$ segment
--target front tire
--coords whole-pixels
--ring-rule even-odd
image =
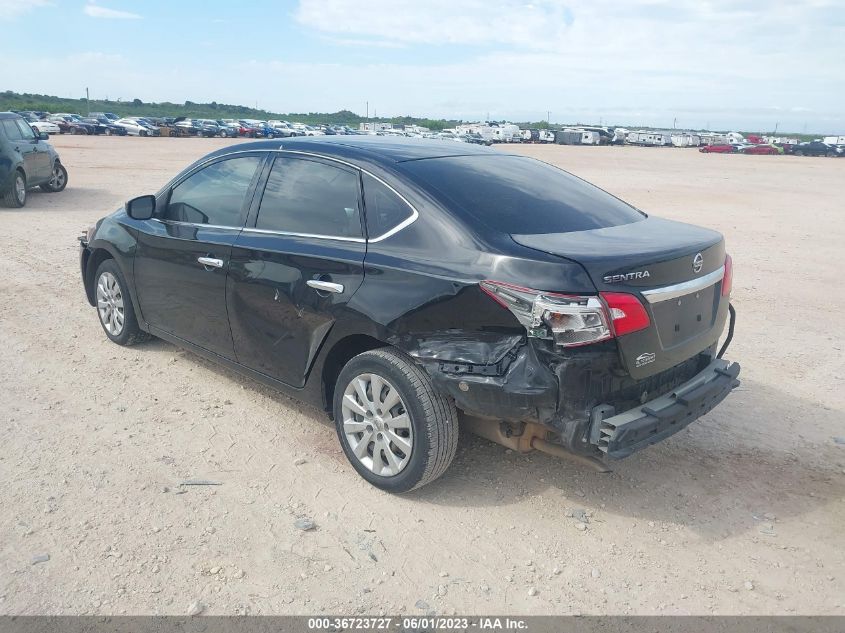
[[[60,162],[56,161],[53,168],[50,181],[46,184],[40,185],[41,190],[48,193],[57,193],[63,191],[67,184],[68,178],[68,174],[66,169]]]
[[[11,188],[4,194],[3,199],[5,206],[13,208],[21,208],[25,206],[27,195],[27,189],[26,176],[21,170],[17,170],[14,177]]]
[[[94,278],[95,287],[94,289],[98,315],[102,328],[109,339],[113,342],[123,346],[130,346],[150,338],[149,334],[140,330],[136,319],[132,300],[129,294],[125,280],[116,262],[112,259],[107,259],[99,265]]]
[[[334,391],[334,415],[337,432],[344,452],[356,471],[368,482],[385,491],[396,493],[407,492],[432,482],[444,473],[455,456],[458,439],[458,416],[453,402],[435,390],[428,375],[408,356],[390,347],[361,353],[350,360],[340,373]]]

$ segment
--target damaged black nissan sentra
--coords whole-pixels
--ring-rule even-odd
[[[373,485],[396,493],[416,488],[442,475],[455,455],[459,425],[520,451],[537,449],[595,465],[623,457],[674,434],[721,402],[738,383],[739,365],[721,359],[733,330],[734,312],[730,304],[732,269],[722,235],[711,230],[648,216],[607,193],[545,162],[465,144],[367,137],[252,142],[216,151],[187,168],[155,195],[139,196],[86,231],[81,240],[81,269],[87,296],[110,340],[125,346],[156,335],[326,409],[333,417],[343,449],[355,469]],[[729,320],[731,324],[721,351],[716,348]]]

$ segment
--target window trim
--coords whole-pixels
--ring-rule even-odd
[[[303,155],[335,162],[346,166],[372,177],[390,190],[409,206],[412,211],[411,216],[391,229],[376,237],[355,238],[275,231],[245,227],[216,227],[220,228],[237,228],[245,232],[253,233],[322,239],[337,241],[347,241],[371,243],[380,242],[394,235],[414,223],[420,215],[416,207],[403,195],[383,179],[370,171],[352,163],[338,158],[317,153],[300,150],[288,150],[280,147],[276,149],[261,149],[239,150],[211,157],[196,166],[196,168],[182,178],[168,185],[166,189],[169,201],[169,193],[173,188],[198,171],[213,162],[242,154],[263,153]],[[199,224],[194,226],[211,226]]]
[[[361,231],[362,237],[353,237],[285,231],[266,229],[260,229],[255,226],[250,227],[245,226],[243,230],[250,233],[324,239],[347,242],[367,243],[364,216],[359,212],[359,217],[361,224]],[[272,161],[268,162],[268,170],[266,175],[263,179],[264,187],[256,204],[256,212],[252,222],[257,225],[261,203],[263,200],[267,183],[278,156],[274,156]],[[341,161],[334,161],[350,167],[354,176],[358,182],[359,205],[365,214],[363,202],[363,190],[360,176],[361,170],[355,166]],[[325,157],[315,155],[319,160]],[[318,161],[310,161],[319,164],[325,164]],[[289,150],[288,154],[295,153]],[[284,152],[275,152],[279,155]],[[307,161],[310,159],[298,159]],[[349,172],[349,169],[343,171]]]
[[[163,224],[168,224],[219,229],[228,229],[240,231],[244,229],[257,185],[260,181],[266,164],[266,156],[260,156],[256,150],[251,151],[241,151],[214,157],[198,165],[192,170],[177,180],[171,181],[163,191],[163,195],[157,195],[157,206],[160,197],[164,205],[165,211],[169,206],[173,191],[177,187],[204,169],[218,162],[239,157],[240,154],[254,154],[260,159],[249,185],[241,209],[241,226],[195,223],[159,217],[150,218]]]

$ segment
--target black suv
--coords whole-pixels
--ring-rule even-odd
[[[814,141],[806,143],[801,143],[794,146],[791,153],[797,156],[817,156],[838,157],[843,155],[843,151],[835,145],[831,145],[818,141]]]
[[[6,206],[19,208],[25,206],[28,189],[37,186],[47,192],[60,192],[66,187],[68,178],[67,172],[54,148],[45,141],[48,137],[47,133],[36,134],[24,118],[12,112],[0,112],[0,194]]]
[[[253,142],[215,151],[186,169],[156,194],[138,197],[91,227],[81,239],[81,270],[86,294],[110,340],[126,346],[155,334],[330,411],[345,453],[359,474],[376,486],[399,493],[422,485],[442,475],[455,454],[459,424],[520,451],[536,450],[572,456],[598,467],[670,436],[710,410],[738,384],[739,365],[721,359],[733,330],[734,310],[730,307],[731,261],[719,232],[649,216],[578,178],[542,162],[473,145],[421,140],[337,136],[329,138]],[[731,327],[721,350],[716,348],[730,315]]]

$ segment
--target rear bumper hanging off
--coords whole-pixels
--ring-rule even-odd
[[[716,358],[697,375],[671,392],[643,405],[615,415],[612,408],[601,405],[592,410],[590,442],[610,458],[620,459],[672,435],[707,413],[723,400],[739,383],[738,377],[740,370],[739,364]]]

